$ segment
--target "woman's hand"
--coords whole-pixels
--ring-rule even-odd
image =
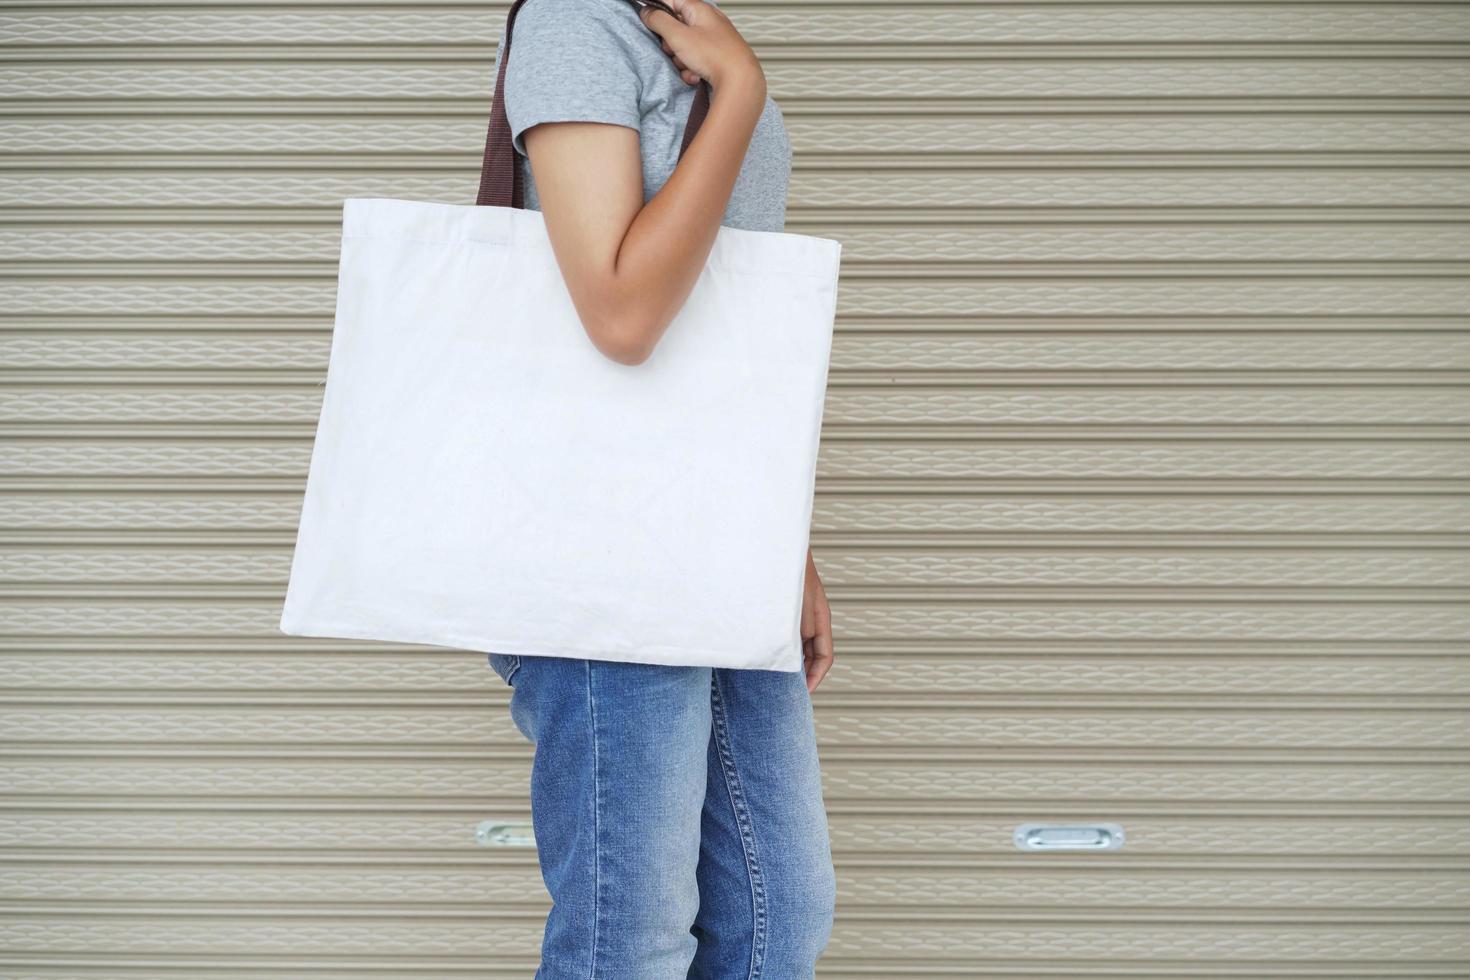
[[[695,84],[702,78],[708,80],[714,89],[719,89],[725,80],[739,77],[764,81],[763,71],[755,54],[722,10],[701,0],[665,0],[679,14],[678,19],[653,6],[639,7],[639,16],[647,27],[660,36],[664,52],[669,55],[686,83]]]
[[[806,679],[809,693],[814,691],[834,663],[834,654],[829,604],[810,547],[808,551],[800,631],[803,643]]]

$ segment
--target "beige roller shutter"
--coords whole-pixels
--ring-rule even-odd
[[[1453,3],[729,2],[724,5],[762,54],[797,150],[789,229],[841,238],[845,262],[813,539],[834,603],[841,661],[817,700],[841,901],[822,977],[1431,978],[1470,975],[1470,833],[1466,397],[1470,13]],[[526,820],[529,752],[480,653],[282,637],[276,628],[329,346],[340,199],[374,195],[470,203],[489,98],[489,68],[506,5],[453,2],[256,3],[0,2],[3,462],[0,466],[0,655],[5,681],[0,975],[10,980],[527,979],[534,968],[544,895],[531,849],[476,844],[483,820]],[[1126,846],[1100,853],[1020,851],[1012,831],[1031,823],[1122,825]]]

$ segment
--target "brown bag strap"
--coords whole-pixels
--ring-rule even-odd
[[[525,0],[514,0],[509,10],[501,49],[490,118],[483,157],[477,205],[523,208],[523,180],[504,103],[504,85],[515,15]],[[679,152],[680,159],[696,134],[708,111],[711,95],[709,83],[701,78],[686,125]],[[655,0],[644,0],[664,9],[669,9]]]

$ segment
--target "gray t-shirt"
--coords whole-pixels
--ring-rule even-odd
[[[541,210],[522,138],[523,131],[540,122],[593,121],[625,125],[640,132],[645,202],[659,191],[672,173],[696,88],[684,82],[654,33],[642,21],[628,0],[526,0],[517,13],[505,86],[505,106],[524,179],[525,207]],[[792,150],[779,106],[769,97],[755,129],[721,224],[759,231],[784,231]],[[498,47],[491,79],[497,74],[502,46]]]

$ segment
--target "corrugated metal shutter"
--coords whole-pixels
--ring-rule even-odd
[[[842,238],[845,274],[816,509],[815,546],[834,601],[842,662],[817,698],[842,905],[823,977],[1438,977],[1470,975],[1467,674],[1466,227],[1467,10],[1461,4],[728,2],[725,6],[762,53],[797,147],[790,229]],[[504,690],[478,654],[285,638],[275,630],[328,350],[340,198],[373,195],[470,202],[489,95],[487,75],[504,3],[74,3],[40,0],[3,4],[3,451],[4,935],[5,978],[528,978],[534,965],[544,894],[531,852],[478,849],[471,833],[485,817],[525,818],[528,752],[504,711]],[[1012,828],[1028,820],[1121,822],[1129,844],[1107,854],[1025,854],[1011,847]]]

